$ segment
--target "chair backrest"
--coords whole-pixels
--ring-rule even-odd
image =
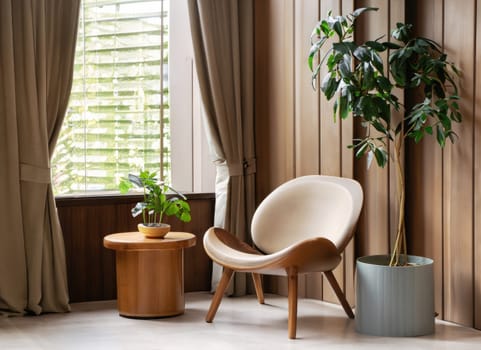
[[[312,175],[295,178],[279,186],[264,199],[257,209],[252,220],[252,239],[256,246],[265,253],[271,254],[303,240],[318,237],[324,237],[332,241],[341,253],[351,238],[361,210],[363,199],[363,194],[361,186],[357,181],[346,178],[318,175]]]

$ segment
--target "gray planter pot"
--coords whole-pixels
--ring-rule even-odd
[[[408,261],[414,266],[398,267],[389,267],[389,255],[375,255],[358,258],[356,264],[357,269],[356,288],[356,304],[355,317],[356,329],[359,333],[381,336],[414,336],[425,335],[434,333],[434,289],[433,260],[428,258],[413,256],[408,256]]]

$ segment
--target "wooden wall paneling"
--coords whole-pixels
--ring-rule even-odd
[[[389,243],[389,220],[390,216],[389,205],[389,164],[383,170],[377,166],[374,160],[368,169],[366,158],[354,160],[354,176],[362,185],[364,193],[364,204],[358,224],[358,233],[356,237],[356,255],[360,256],[374,254],[384,254],[388,253],[390,249]],[[379,11],[365,13],[358,21],[357,40],[374,39],[383,34],[387,34],[386,30],[389,20],[389,7],[384,0],[355,0],[356,8],[365,7],[378,7]],[[365,129],[356,122],[354,132],[355,135],[365,135]]]
[[[115,289],[107,282],[115,280],[115,273],[113,277],[104,270],[105,265],[112,266],[113,261],[113,254],[105,254],[102,242],[104,232],[114,225],[114,216],[111,210],[101,206],[90,206],[88,207],[68,207],[59,209],[59,215],[64,233],[66,247],[67,265],[70,299],[72,302],[88,300],[98,300],[115,298]],[[109,268],[108,272],[112,273],[115,269]],[[107,276],[105,282],[103,276]]]
[[[110,282],[115,278],[111,274],[114,270],[109,263],[111,260],[111,254],[106,254],[103,244],[103,238],[105,234],[110,232],[111,228],[116,226],[117,219],[115,207],[111,207],[103,205],[96,205],[83,208],[86,218],[85,224],[86,232],[83,232],[87,249],[85,252],[85,267],[88,272],[89,280],[86,286],[87,296],[90,300],[94,299],[99,295],[110,295],[111,292],[114,292],[113,297],[116,291]],[[76,233],[81,234],[82,227],[80,224]],[[105,278],[94,278],[100,272]],[[129,211],[126,215],[130,215]]]
[[[258,203],[276,187],[295,176],[295,165],[294,80],[294,0],[267,0],[254,2],[255,33],[255,115],[257,172],[256,177],[256,202]],[[282,278],[278,284],[275,278],[265,278],[267,291],[286,295],[287,291],[287,282]]]
[[[294,48],[295,60],[295,160],[295,177],[307,175],[319,174],[319,162],[320,158],[319,151],[320,147],[319,130],[320,126],[319,113],[319,94],[312,88],[311,79],[311,73],[307,65],[307,58],[310,47],[310,36],[315,25],[319,19],[319,4],[318,0],[304,0],[295,2],[294,20],[295,26],[295,44]],[[299,278],[299,296],[322,299],[321,274],[308,274]]]
[[[443,298],[443,206],[443,154],[434,137],[428,137],[418,144],[409,141],[406,146],[406,188],[408,188],[406,200],[406,227],[408,238],[408,250],[415,255],[425,256],[434,259],[435,310],[441,319],[444,317]],[[407,0],[407,22],[412,23],[416,34],[425,37],[430,38],[443,45],[443,5],[442,0],[429,0],[423,1]],[[406,103],[411,105],[417,101],[415,95],[406,97]]]
[[[388,169],[389,171],[389,230],[389,248],[393,247],[396,238],[399,222],[398,184],[397,172],[393,162],[391,161]],[[390,33],[396,27],[396,23],[406,21],[405,14],[405,1],[401,1],[391,0],[389,3],[389,20],[385,30],[386,36],[390,41],[392,41]],[[392,123],[395,124],[399,123],[404,117],[404,111],[396,111],[392,107]],[[400,104],[404,104],[404,92],[400,89],[395,89],[394,93],[399,99]],[[394,154],[395,147],[394,143],[390,142],[389,146],[390,154]],[[385,51],[384,56],[385,62],[388,62],[388,53]],[[402,158],[405,154],[404,148],[402,151]],[[388,66],[384,68],[388,71]],[[405,164],[404,159],[401,163]]]
[[[462,97],[460,104],[464,117],[463,124],[454,126],[456,133],[460,136],[455,145],[448,144],[445,151],[444,166],[445,179],[444,192],[445,261],[444,265],[445,277],[445,315],[447,319],[465,325],[472,326],[473,322],[473,242],[473,147],[473,95],[474,87],[472,78],[475,74],[474,68],[475,40],[474,34],[476,7],[475,0],[469,0],[463,1],[463,6],[459,6],[459,2],[454,0],[445,0],[444,26],[449,29],[444,31],[445,39],[445,50],[461,69],[463,73],[460,93]],[[458,25],[461,19],[464,25]]]
[[[320,100],[320,174],[326,175],[341,176],[342,134],[341,123],[338,117],[333,115],[333,110],[334,100],[328,101],[323,95]],[[320,18],[325,18],[330,10],[332,10],[333,15],[342,14],[342,0],[333,0],[331,1],[321,1],[320,8]],[[338,302],[338,300],[324,276],[322,276],[322,299],[331,302]],[[342,290],[344,287],[344,267],[341,263],[334,271],[335,278],[337,279]],[[327,72],[327,68],[323,67],[320,72],[321,82],[323,77]]]
[[[319,94],[312,88],[311,81],[311,73],[307,65],[307,58],[310,47],[310,36],[314,27],[319,20],[319,0],[303,0],[295,2],[294,18],[295,26],[294,50],[295,60],[295,143],[295,176],[301,176],[306,175],[319,174],[320,169],[319,160],[319,150],[320,146],[319,133],[320,124],[319,115]]]
[[[322,95],[320,102],[320,159],[320,173],[326,175],[339,176],[341,169],[341,124],[338,117],[333,115],[333,111],[334,99],[329,101]],[[321,1],[320,12],[320,17],[325,19],[330,9],[334,15],[340,14],[342,10],[340,0],[334,0],[330,1]],[[327,68],[322,66],[319,77],[321,81],[327,72]],[[328,50],[324,49],[322,55]]]
[[[57,206],[64,237],[66,253],[68,283],[71,302],[116,299],[115,252],[103,247],[103,237],[109,233],[135,231],[139,219],[130,217],[130,209],[141,198],[137,196],[126,196],[122,198],[110,199],[106,197],[69,199],[57,199]],[[214,194],[188,195],[192,214],[192,222],[184,223],[169,217],[166,221],[172,225],[172,230],[191,232],[197,236],[197,245],[184,251],[184,274],[185,282],[184,287],[186,292],[210,290],[211,262],[204,251],[202,243],[203,236],[208,227],[213,226],[214,208]]]
[[[350,178],[354,178],[353,159],[353,154],[352,150],[348,148],[348,145],[352,144],[353,134],[353,120],[350,118],[343,121],[339,121],[341,124],[341,172],[341,176]],[[351,305],[355,305],[355,247],[356,233],[353,238],[346,248],[343,254],[343,264],[344,274],[343,278],[344,290],[347,300]],[[342,14],[352,13],[354,9],[354,0],[342,0],[341,5]]]
[[[311,73],[307,67],[307,62],[306,58],[310,47],[310,43],[309,39],[312,29],[319,19],[319,7],[318,0],[303,0],[294,2],[294,44],[295,74],[294,78],[295,84],[295,113],[294,117],[295,121],[295,177],[313,174],[319,174],[319,95],[315,92],[310,83],[311,79]],[[314,276],[309,274],[299,277],[298,295],[302,297],[311,297],[321,299],[320,292],[316,294],[309,291],[309,287],[315,291],[320,291],[321,276],[317,274]]]
[[[476,39],[475,86],[475,94],[474,99],[475,103],[474,118],[474,191],[474,269],[474,327],[481,330],[481,178],[479,174],[481,174],[481,90],[479,86],[481,79],[481,4],[478,0],[476,8],[476,31],[475,35]]]
[[[267,0],[255,3],[255,102],[256,150],[257,166],[256,183],[257,199],[258,203],[277,186],[294,177],[295,173],[294,128],[294,28],[294,0]]]
[[[475,20],[481,17],[481,5],[473,0],[465,1],[461,7],[456,0],[396,1],[356,0],[353,7],[370,6],[381,7],[377,13],[371,13],[359,22],[358,38],[371,38],[377,34],[388,32],[403,12],[403,4],[408,21],[415,24],[416,33],[439,41],[463,71],[461,105],[465,119],[461,126],[455,126],[461,139],[441,152],[434,139],[427,138],[417,145],[406,144],[407,226],[410,252],[430,257],[435,259],[436,310],[445,319],[469,325],[481,328],[481,277],[478,273],[481,260],[481,226],[479,218],[481,214],[480,162],[481,128],[479,124],[481,99],[472,78],[481,79],[481,70],[475,70],[475,58],[481,57],[480,23]],[[329,159],[324,164],[323,141],[323,126],[320,121],[320,137],[312,143],[318,142],[320,158],[309,162],[316,154],[301,140],[313,119],[305,120],[304,112],[309,108],[302,105],[310,97],[298,89],[302,86],[301,58],[298,52],[304,29],[302,21],[308,22],[312,14],[301,14],[309,2],[294,2],[294,16],[287,12],[293,2],[272,0],[255,3],[256,16],[256,132],[259,165],[257,179],[259,201],[276,186],[289,178],[309,172],[318,161],[320,170],[329,169],[337,160]],[[361,182],[365,195],[365,202],[356,237],[356,256],[390,252],[389,228],[396,224],[392,212],[396,209],[390,198],[392,180],[388,169],[379,169],[373,164],[369,170],[366,166],[366,159],[354,161],[354,177]],[[340,172],[346,177],[349,173],[349,153],[340,152]],[[344,277],[346,294],[350,291],[350,262],[345,258]],[[340,142],[345,146],[350,131],[342,125]],[[306,289],[307,295],[315,295],[317,286],[311,291],[308,284]],[[353,131],[355,135],[365,131],[356,124]],[[406,104],[412,103],[415,96],[406,96]],[[290,61],[294,56],[295,70],[291,71]],[[331,2],[322,0],[321,5],[327,7]],[[291,90],[294,86],[297,91],[288,93],[281,89]],[[276,287],[275,292],[283,292],[283,287]],[[285,111],[293,111],[294,117]],[[344,12],[346,0],[342,4]],[[478,120],[473,119],[474,112]]]

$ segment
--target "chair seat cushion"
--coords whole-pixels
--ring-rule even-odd
[[[253,272],[276,275],[286,275],[286,269],[295,267],[299,273],[312,272],[316,271],[320,272],[333,270],[341,261],[341,257],[337,249],[333,243],[325,238],[319,237],[305,240],[274,253],[270,254],[264,254],[237,239],[234,235],[220,228],[213,227],[208,230],[204,236],[204,248],[211,259],[221,265],[238,271]]]

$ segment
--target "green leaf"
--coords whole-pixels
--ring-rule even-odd
[[[336,81],[335,75],[328,73],[324,78],[324,79],[321,85],[321,90],[325,95],[328,100],[330,100],[334,95],[337,90],[340,81]]]
[[[333,29],[337,34],[340,37],[338,38],[342,38],[343,34],[342,26],[340,21],[338,20],[336,20],[333,25]]]
[[[371,123],[377,131],[378,131],[384,134],[387,134],[387,130],[386,128],[379,120],[375,119],[371,122]]]
[[[347,95],[345,95],[341,94],[341,95],[339,98],[339,111],[341,119],[345,119],[347,118],[349,114],[348,99]]]
[[[398,27],[396,29],[392,31],[392,34],[391,34],[393,38],[402,42],[406,43],[410,40],[411,34],[412,24],[397,23],[396,27]]]
[[[376,41],[367,41],[365,44],[365,45],[374,50],[380,52],[382,52],[386,50],[386,47],[382,44]]]
[[[119,189],[120,193],[124,194],[128,192],[133,187],[131,182],[126,179],[122,179],[119,185]]]
[[[351,51],[352,47],[352,46],[345,42],[337,42],[332,44],[332,47],[334,51],[342,53],[344,55],[349,55]]]
[[[369,63],[370,62],[365,62],[363,65],[363,74],[362,85],[362,89],[368,91],[374,88],[375,79],[374,75],[374,71],[372,67]]]
[[[351,67],[350,61],[344,59],[339,62],[339,72],[342,78],[346,80],[350,80],[351,76],[352,76]]]
[[[372,59],[372,64],[377,70],[380,74],[384,74],[384,67],[382,59],[378,53],[373,51],[371,59]]]
[[[378,76],[377,75],[376,80],[377,83],[383,92],[390,93],[392,90],[393,86],[390,81],[390,80],[383,76]]]
[[[327,57],[327,61],[326,64],[328,68],[328,71],[331,72],[335,69],[335,67],[339,61],[341,58],[342,60],[342,54],[341,54],[334,51]]]
[[[143,210],[147,208],[147,203],[143,202],[139,202],[137,203],[136,203],[135,207],[131,209],[131,213],[133,217],[135,217],[139,215],[143,212]]]
[[[365,8],[360,8],[355,10],[352,14],[353,17],[355,18],[359,16],[363,13],[367,11],[377,11],[378,9],[379,8],[369,7],[363,7]]]
[[[364,46],[360,46],[356,48],[353,53],[354,57],[361,61],[370,61],[371,57],[371,55],[369,49]]]
[[[442,126],[438,124],[436,130],[436,136],[438,144],[443,148],[445,145],[445,136],[444,131]]]
[[[381,147],[377,147],[374,151],[375,158],[378,165],[383,168],[387,163],[388,159],[388,155],[386,151]]]
[[[460,112],[459,111],[456,111],[452,112],[451,120],[452,119],[454,121],[459,123],[462,122],[462,116]]]
[[[190,213],[186,212],[183,212],[180,216],[180,218],[179,219],[184,222],[189,222],[191,221],[191,217]]]
[[[179,201],[179,203],[182,208],[182,209],[190,211],[190,205],[185,201]]]
[[[330,37],[334,34],[333,33],[330,27],[328,22],[326,20],[322,20],[319,27],[321,31],[322,31],[325,36]]]
[[[358,147],[358,149],[355,154],[356,157],[359,158],[363,156],[366,152],[368,150],[369,144],[366,142],[362,142],[358,144],[353,147]]]
[[[171,202],[169,206],[166,208],[165,213],[168,216],[174,215],[178,213],[179,212],[179,208],[174,201],[174,203]]]
[[[414,141],[417,143],[419,143],[422,139],[424,137],[424,133],[421,128],[420,130],[417,130],[413,131],[412,136],[414,137]]]
[[[319,51],[328,38],[326,37],[322,37],[321,39],[313,44],[312,45],[309,52],[308,59],[308,65],[311,71],[313,71],[313,61],[316,55]]]
[[[400,48],[401,48],[401,46],[395,43],[391,42],[383,42],[382,45],[386,47],[388,49],[392,49],[396,50]]]
[[[145,175],[145,172],[143,172],[142,171],[141,176],[139,176],[132,174],[128,174],[128,180],[133,184],[139,187],[143,187],[143,182],[142,178],[147,178]],[[144,176],[142,176],[143,174]]]

